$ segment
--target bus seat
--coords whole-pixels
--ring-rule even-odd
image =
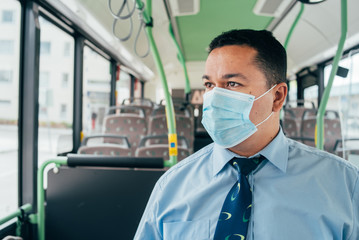
[[[282,126],[284,134],[289,138],[295,137],[299,137],[299,127],[297,125],[297,121],[295,119],[291,118],[286,118],[286,116],[283,120],[283,124]]]
[[[61,166],[57,172],[49,170],[47,176],[46,204],[45,213],[45,234],[46,239],[57,240],[73,240],[84,239],[88,240],[109,239],[133,239],[138,225],[152,190],[159,177],[164,173],[164,170],[160,171],[151,169],[135,169],[127,167],[98,167],[94,166],[90,167],[83,166],[73,167]],[[136,162],[136,159],[127,159],[131,162]],[[108,162],[116,162],[116,158]]]
[[[163,157],[164,161],[169,159],[168,148],[168,136],[166,135],[160,135],[158,136],[146,136],[142,138],[138,148],[137,148],[135,156],[138,157]],[[190,155],[190,153],[187,139],[183,136],[178,136],[178,152],[177,159],[178,161],[182,160]],[[162,142],[160,143],[154,143],[152,142]]]
[[[194,125],[192,119],[189,117],[176,115],[176,129],[178,136],[184,136],[187,140],[189,144],[189,148],[191,153],[192,153],[194,137]],[[148,128],[148,135],[163,135],[168,134],[168,131],[166,117],[165,115],[159,115],[157,116],[151,116]],[[159,140],[153,140],[157,142],[154,143],[164,143],[163,141]]]
[[[122,101],[122,105],[126,105],[143,106],[148,106],[153,107],[154,105],[151,99],[145,98],[139,98],[129,97],[131,98],[126,98]]]
[[[331,119],[327,118],[325,118],[324,121],[324,147],[326,150],[332,153],[336,152],[335,151],[335,146],[338,139],[341,140],[342,138],[341,126],[340,119],[338,118]]]
[[[193,116],[193,110],[191,106],[189,105],[186,106],[182,105],[176,104],[175,103],[174,108],[175,115],[180,115],[190,117],[192,118]],[[161,105],[160,105],[156,107],[152,110],[151,116],[165,115],[166,113],[165,106]]]
[[[154,107],[154,106],[153,102],[149,99],[143,98],[127,98],[122,101],[122,105],[126,105],[138,107],[144,110],[146,121],[148,122]],[[123,111],[126,112],[130,112],[128,111]]]
[[[334,119],[324,118],[324,149],[329,152],[334,153],[335,153],[335,146],[338,139],[342,139],[342,137],[340,119],[336,118]],[[303,120],[301,128],[301,139],[304,144],[315,147],[315,142],[314,140],[315,136],[316,118],[309,118]]]
[[[123,148],[114,144],[106,144],[108,145],[90,146],[83,146],[79,148],[78,153],[81,154],[101,155],[112,156],[130,156],[133,154],[132,153],[131,149],[127,148]]]
[[[104,122],[104,128],[103,132],[107,134],[113,134],[117,135],[126,136],[130,143],[132,149],[132,153],[134,153],[142,137],[147,134],[147,129],[146,122],[144,116],[140,116],[135,114],[125,113],[121,113],[114,115],[106,115]]]
[[[137,148],[135,155],[137,157],[145,157],[143,158],[150,157],[161,157],[165,160],[169,160],[168,145],[166,144],[156,144],[148,146],[145,147]],[[190,155],[189,150],[184,148],[178,147],[178,150],[177,161],[181,161],[182,160]]]
[[[109,156],[131,156],[132,151],[129,143],[127,137],[116,135],[104,134],[102,135],[94,135],[85,137],[78,151],[79,154],[106,155]],[[90,142],[94,139],[95,141]]]

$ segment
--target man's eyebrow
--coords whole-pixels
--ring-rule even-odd
[[[244,75],[241,73],[229,73],[231,74],[226,74],[222,76],[223,79],[238,78],[240,78],[244,80],[248,80],[248,78]]]
[[[210,77],[207,75],[203,75],[202,78],[202,80],[210,80]]]
[[[229,73],[231,74],[226,74],[222,76],[222,79],[240,78],[244,80],[248,80],[248,78],[244,75],[241,73]],[[206,75],[203,75],[202,78],[202,80],[210,80],[210,76]]]

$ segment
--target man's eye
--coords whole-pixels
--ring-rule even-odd
[[[239,86],[239,83],[235,82],[228,82],[228,86],[231,87],[235,87]]]
[[[212,88],[213,86],[213,84],[209,82],[205,82],[204,85],[206,88]]]

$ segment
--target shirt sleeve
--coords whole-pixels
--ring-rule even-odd
[[[162,235],[160,234],[158,220],[157,218],[158,214],[158,199],[160,199],[161,190],[160,190],[158,182],[157,183],[152,192],[140,222],[135,235],[134,240],[160,240],[162,239]]]
[[[353,230],[349,238],[347,239],[352,240],[358,240],[359,238],[359,181],[357,176],[357,178],[353,194],[353,202],[352,200],[353,208]]]

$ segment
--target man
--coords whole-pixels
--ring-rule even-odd
[[[203,124],[214,142],[179,163],[166,172],[156,185],[150,198],[134,239],[223,239],[296,240],[359,239],[359,196],[358,169],[342,159],[328,153],[301,144],[285,137],[279,125],[279,113],[287,96],[286,73],[286,53],[280,43],[268,31],[234,30],[222,34],[212,41],[203,76],[206,92],[204,96]],[[246,197],[251,197],[243,215],[243,220],[235,224],[235,228],[244,228],[241,232],[230,234],[223,232],[223,226],[238,214],[224,210],[230,202],[235,200],[245,184],[250,186]],[[258,164],[251,172],[244,174],[236,165],[238,160],[245,163],[254,162]]]

